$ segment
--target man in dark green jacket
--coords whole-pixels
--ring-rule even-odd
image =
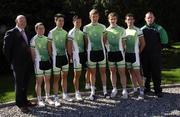
[[[144,77],[146,78],[145,81],[145,93],[150,92],[150,83],[151,79],[152,79],[154,86],[155,95],[159,96],[157,97],[162,97],[161,78],[161,49],[167,45],[168,41],[168,37],[166,32],[164,28],[154,22],[155,18],[154,14],[152,12],[148,12],[145,14],[145,18],[146,24],[141,28],[143,32],[146,44],[146,45],[141,55],[142,65]]]

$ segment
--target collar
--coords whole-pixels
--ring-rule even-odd
[[[38,35],[37,33],[37,37],[41,38],[45,35]]]
[[[135,26],[131,26],[133,27],[129,27],[126,29],[134,29]]]
[[[81,30],[79,28],[75,28],[74,26],[73,30],[77,31]]]
[[[90,22],[92,23],[90,24],[94,26],[98,24],[98,22],[94,23]]]
[[[108,27],[112,28],[116,28],[118,25],[117,24],[113,26],[111,25]]]
[[[24,30],[24,29],[19,28],[21,27],[16,26],[16,27],[19,31],[20,32]]]
[[[56,29],[59,30],[63,30],[63,28],[61,27],[57,27],[56,25]]]
[[[154,23],[150,25],[149,26],[146,22],[146,26],[149,27],[153,27],[157,24]]]

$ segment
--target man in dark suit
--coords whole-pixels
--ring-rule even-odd
[[[27,93],[28,83],[32,75],[33,71],[33,64],[31,56],[31,54],[29,46],[30,41],[24,30],[27,24],[26,19],[27,18],[23,15],[18,15],[16,18],[15,23],[16,21],[16,27],[12,29],[7,31],[4,38],[4,53],[8,61],[11,65],[11,69],[12,68],[15,80],[15,98],[16,104],[21,110],[21,111],[26,113],[29,112],[28,106],[33,106],[33,104],[29,101],[27,99]]]

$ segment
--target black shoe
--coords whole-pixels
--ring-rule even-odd
[[[31,107],[33,107],[37,105],[35,102],[33,102],[27,101],[26,104],[26,106]]]
[[[21,112],[25,113],[29,113],[31,111],[27,108],[29,107],[20,107]]]
[[[149,96],[154,96],[154,92],[153,92],[150,90],[145,89],[144,91],[144,95]]]
[[[161,92],[159,93],[154,94],[159,98],[163,97],[163,93]]]
[[[104,98],[109,99],[110,99],[110,94],[109,96],[106,92],[106,94],[104,94]]]
[[[150,93],[152,91],[149,89],[144,89],[144,93],[147,94],[145,93]]]

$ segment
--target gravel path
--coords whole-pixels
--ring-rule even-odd
[[[20,112],[18,108],[12,104],[6,104],[0,105],[0,117],[53,117],[65,117],[63,116],[72,117],[124,117],[139,117],[164,116],[176,117],[180,116],[180,86],[176,86],[172,87],[169,87],[163,88],[164,95],[163,98],[158,98],[152,95],[145,96],[145,100],[138,100],[137,97],[130,96],[128,99],[123,99],[122,100],[121,95],[119,95],[114,99],[106,99],[102,98],[101,92],[98,96],[98,100],[94,101],[85,100],[82,102],[73,101],[75,102],[69,102],[61,101],[61,106],[56,108],[51,106],[47,106],[42,108],[38,107],[31,108],[31,113],[27,114]],[[88,94],[86,93],[85,92],[84,96]],[[120,90],[119,93],[120,94]]]

